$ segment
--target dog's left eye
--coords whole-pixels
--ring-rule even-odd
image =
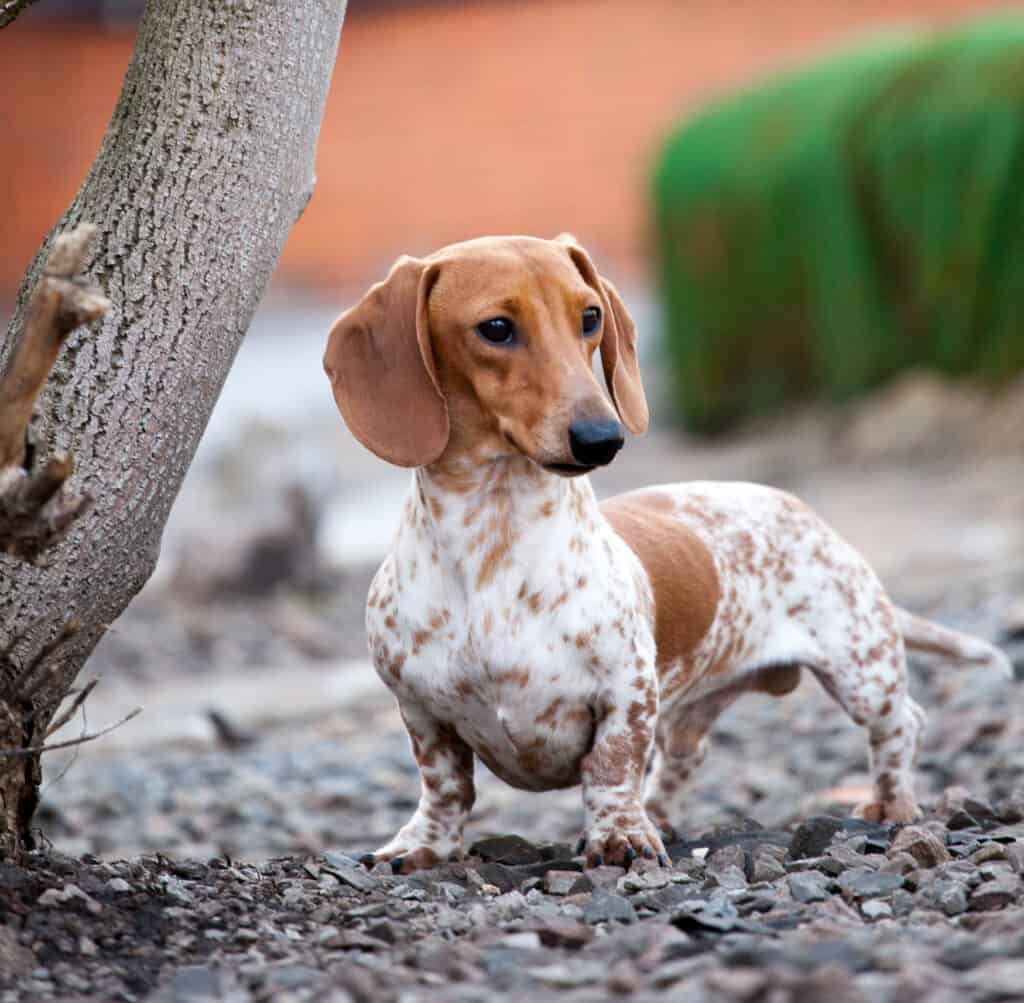
[[[494,344],[509,344],[513,340],[515,332],[514,324],[510,319],[503,317],[496,317],[478,324],[476,330],[483,339]]]
[[[599,308],[595,307],[588,307],[583,311],[582,318],[582,330],[584,335],[588,336],[595,333],[599,328],[601,320],[601,312]]]

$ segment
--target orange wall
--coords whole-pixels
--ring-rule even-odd
[[[376,276],[398,252],[422,250],[481,232],[531,232],[543,235],[570,228],[620,270],[644,267],[647,177],[659,139],[677,116],[723,90],[780,64],[791,63],[874,26],[910,19],[946,19],[1000,5],[979,0],[753,0],[512,0],[410,9],[394,15],[351,17],[345,27],[321,138],[316,194],[289,241],[278,277],[294,283],[351,286]],[[0,258],[0,302],[9,301],[29,259],[84,177],[113,107],[131,51],[132,37],[16,24],[0,33],[0,191],[4,198],[4,253]]]

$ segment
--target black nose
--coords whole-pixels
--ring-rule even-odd
[[[570,447],[574,459],[583,466],[602,466],[611,462],[624,443],[624,438],[621,425],[616,420],[577,420],[570,425],[569,432]]]

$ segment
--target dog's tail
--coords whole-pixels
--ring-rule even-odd
[[[1014,671],[1010,660],[1002,650],[983,640],[942,626],[897,607],[896,611],[899,625],[907,650],[918,655],[972,665],[991,667],[1008,676],[1013,677]]]

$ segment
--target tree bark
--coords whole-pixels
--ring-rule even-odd
[[[12,22],[29,6],[37,0],[0,0],[0,30]]]
[[[37,447],[45,454],[70,453],[76,457],[75,489],[94,498],[93,507],[51,553],[46,568],[30,567],[0,554],[0,750],[35,747],[94,645],[152,573],[167,516],[241,341],[289,233],[312,193],[316,144],[346,5],[342,0],[148,0],[123,90],[95,162],[73,203],[55,227],[27,274],[0,358],[0,369],[9,361],[52,236],[85,220],[98,224],[97,238],[85,272],[112,302],[101,328],[70,336],[37,405]],[[32,844],[29,825],[37,798],[39,766],[38,755],[0,759],[0,859]],[[73,620],[78,628],[54,650],[28,700],[10,694],[25,666]]]

